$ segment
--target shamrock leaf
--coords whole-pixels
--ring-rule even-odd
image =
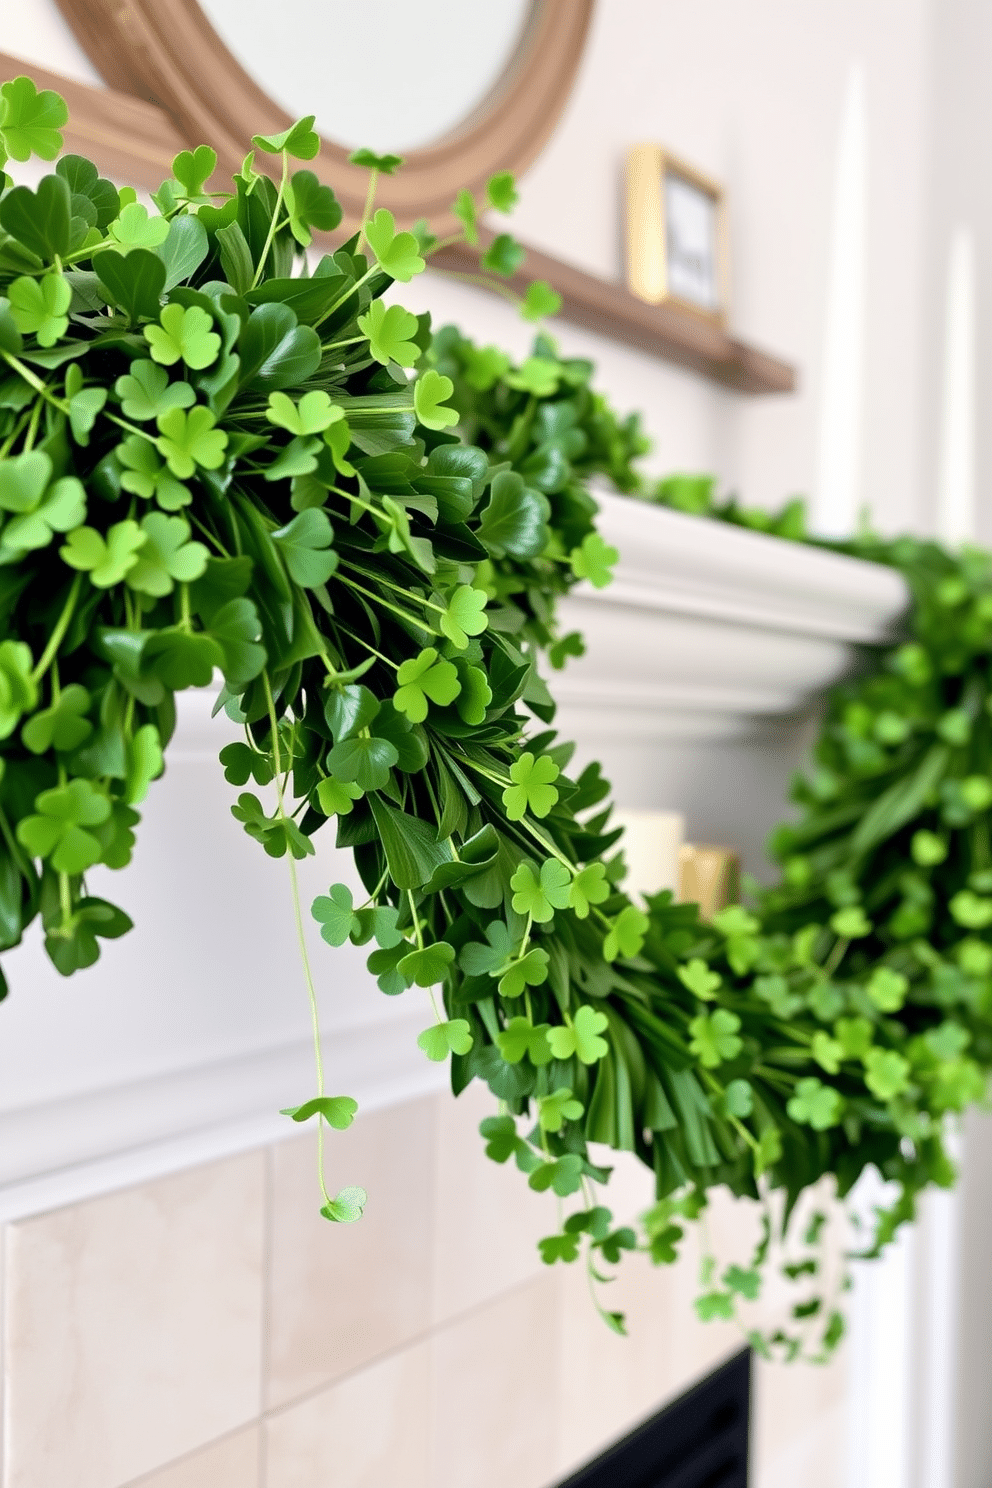
[[[711,1321],[715,1319],[730,1320],[734,1318],[734,1304],[733,1295],[729,1292],[712,1291],[708,1293],[701,1295],[694,1300],[694,1308],[701,1321]]]
[[[312,171],[302,170],[295,172],[285,188],[284,201],[289,217],[290,230],[296,242],[305,248],[310,246],[313,240],[313,231],[330,232],[340,224],[343,215],[341,207],[331,187],[322,183]]]
[[[330,886],[327,896],[318,896],[313,902],[311,909],[312,916],[321,925],[320,936],[331,945],[337,947],[344,945],[354,929],[361,928],[354,910],[352,892],[343,883]]]
[[[888,1101],[908,1088],[910,1067],[907,1060],[896,1052],[875,1047],[868,1050],[863,1056],[866,1073],[864,1082],[868,1088],[879,1100]]]
[[[748,1300],[752,1301],[757,1299],[760,1293],[762,1277],[760,1272],[752,1267],[745,1269],[737,1265],[731,1265],[724,1273],[722,1279],[724,1286]]]
[[[521,315],[525,320],[536,321],[556,315],[561,308],[562,301],[561,297],[546,280],[536,280],[528,285],[521,307]]]
[[[37,700],[37,688],[32,676],[32,654],[26,643],[7,639],[0,643],[0,739],[8,738],[16,727],[22,715],[34,707]]]
[[[367,1193],[362,1187],[350,1186],[339,1191],[335,1198],[321,1207],[320,1214],[331,1222],[354,1223],[361,1219],[367,1202]]]
[[[54,90],[38,90],[34,82],[26,76],[20,76],[0,86],[0,141],[7,156],[18,161],[27,161],[33,153],[46,161],[54,159],[63,149],[63,139],[60,131],[68,121],[68,110],[64,99]]]
[[[404,158],[394,154],[379,154],[363,147],[352,152],[349,157],[349,162],[360,167],[392,175],[404,162]]]
[[[458,649],[465,649],[468,644],[468,637],[481,635],[486,629],[488,622],[486,614],[487,596],[484,592],[464,583],[448,598],[445,611],[440,618],[440,630]]]
[[[330,776],[319,782],[317,789],[317,797],[321,811],[328,817],[335,815],[343,816],[349,814],[353,809],[354,802],[363,796],[362,788],[353,782],[345,782]]]
[[[580,547],[572,548],[569,559],[573,573],[580,579],[588,579],[596,589],[605,587],[613,580],[612,568],[619,559],[619,550],[606,544],[598,533],[594,532],[586,535]]]
[[[581,1235],[577,1233],[560,1233],[538,1239],[538,1248],[543,1264],[551,1265],[560,1260],[569,1264],[578,1259],[581,1243]]]
[[[0,460],[0,508],[13,513],[27,513],[36,510],[51,477],[53,468],[51,458],[43,451],[31,450],[14,457]]]
[[[242,823],[246,834],[261,844],[268,855],[274,858],[284,857],[288,851],[294,859],[301,859],[314,853],[314,847],[309,838],[302,833],[294,821],[277,811],[271,817],[266,815],[260,801],[253,794],[245,792],[239,795],[236,805],[231,807],[231,814]],[[212,645],[208,637],[184,635],[183,639],[187,644],[191,641]]]
[[[489,203],[496,211],[506,214],[512,211],[519,201],[514,175],[508,171],[503,171],[495,174],[487,181],[486,192]]]
[[[455,949],[445,941],[439,941],[408,953],[398,964],[398,969],[408,982],[424,987],[432,987],[443,981],[449,967],[455,959]]]
[[[716,972],[711,970],[701,958],[693,958],[684,966],[678,967],[677,974],[684,986],[698,998],[704,1001],[713,1000],[722,982],[722,977]]]
[[[369,340],[369,352],[374,359],[385,366],[391,361],[403,367],[413,368],[420,358],[421,350],[413,339],[417,333],[419,324],[418,318],[397,304],[386,307],[379,299],[372,301],[366,314],[358,317],[357,322],[359,328]]]
[[[142,519],[141,530],[145,536],[137,561],[127,572],[126,583],[132,590],[159,598],[171,593],[175,582],[190,583],[202,576],[206,569],[209,553],[207,548],[197,541],[190,541],[190,526],[182,517],[166,515],[162,512],[151,512]]]
[[[481,259],[481,264],[483,268],[502,277],[511,278],[522,265],[526,256],[525,250],[508,234],[504,233],[497,236]]]
[[[196,204],[209,203],[213,199],[205,191],[205,185],[217,166],[217,156],[214,150],[205,145],[200,145],[194,150],[183,150],[174,157],[172,163],[172,174],[181,189],[181,198]]]
[[[382,790],[388,782],[390,769],[397,764],[399,757],[397,748],[388,740],[376,737],[357,737],[343,740],[333,747],[327,757],[327,766],[340,781],[357,784],[365,792]]]
[[[466,361],[465,379],[469,387],[479,393],[489,391],[510,369],[510,358],[496,346],[472,347],[466,344],[462,351]]]
[[[843,1050],[845,1057],[862,1058],[871,1046],[873,1035],[873,1027],[868,1019],[860,1017],[845,1019],[838,1019],[834,1027],[835,1035]]]
[[[844,1047],[840,1042],[831,1038],[824,1030],[818,1030],[814,1035],[811,1051],[813,1059],[830,1075],[837,1075],[841,1062],[844,1056]]]
[[[544,398],[551,396],[556,392],[561,378],[562,369],[560,363],[548,357],[533,356],[528,358],[514,371],[508,374],[506,378],[507,384],[514,389],[530,393],[535,397]]]
[[[91,694],[80,684],[70,684],[61,691],[49,708],[37,713],[26,722],[21,733],[22,742],[33,754],[43,754],[52,748],[65,753],[76,748],[92,733],[93,725],[85,716],[91,704]]]
[[[803,1005],[802,997],[793,993],[786,978],[778,973],[754,978],[753,989],[756,995],[767,1003],[775,1017],[786,1020],[792,1017]]]
[[[711,924],[729,938],[754,935],[760,930],[759,921],[740,905],[728,905],[712,916]]]
[[[183,381],[171,382],[164,368],[147,359],[137,359],[131,363],[129,372],[115,380],[114,391],[120,400],[123,414],[128,420],[145,421],[155,419],[175,408],[189,408],[196,400],[196,394],[191,385]]]
[[[138,552],[146,540],[146,535],[134,520],[126,520],[111,526],[105,537],[91,527],[78,527],[70,532],[67,544],[60,549],[60,555],[65,563],[77,570],[89,573],[91,582],[98,588],[110,588],[121,582],[138,560]]]
[[[82,378],[77,364],[72,364],[66,377],[67,393],[69,400],[69,419],[73,439],[79,445],[85,447],[89,445],[89,436],[95,424],[98,415],[105,405],[108,397],[106,388],[91,387],[82,389]]]
[[[496,1044],[506,1063],[517,1064],[527,1055],[532,1063],[539,1068],[548,1064],[552,1057],[546,1035],[550,1026],[546,1024],[533,1025],[529,1018],[518,1016],[509,1020],[507,1026],[497,1034]]]
[[[146,498],[154,498],[164,511],[176,511],[192,502],[192,495],[187,486],[176,480],[165,463],[161,461],[152,442],[138,435],[129,435],[115,450],[116,457],[124,469],[121,476],[121,489]],[[175,384],[180,387],[186,384]]]
[[[546,756],[536,757],[528,750],[511,766],[509,772],[513,784],[503,789],[502,800],[510,821],[521,821],[529,811],[538,818],[546,817],[559,799],[559,792],[551,782],[557,779],[560,772],[553,760]]]
[[[510,962],[506,967],[498,983],[498,990],[501,996],[511,999],[522,995],[527,986],[540,986],[547,980],[549,960],[548,953],[540,947],[529,950],[526,955]]]
[[[887,1013],[898,1012],[903,1006],[909,986],[908,979],[902,974],[887,966],[879,966],[873,972],[866,989],[869,998],[880,1011]]]
[[[574,1053],[583,1064],[591,1065],[605,1057],[609,1050],[608,1042],[600,1036],[608,1025],[607,1016],[584,1003],[577,1011],[571,1023],[551,1029],[547,1037],[555,1058],[560,1060],[569,1059]]]
[[[241,786],[246,784],[251,777],[258,785],[263,786],[271,782],[274,772],[270,756],[239,742],[235,742],[225,746],[219,753],[219,759],[224,769],[225,778],[229,783]]]
[[[288,1116],[295,1122],[299,1123],[307,1121],[314,1115],[320,1116],[334,1129],[343,1131],[350,1127],[358,1108],[358,1104],[353,1098],[341,1096],[331,1097],[324,1096],[311,1099],[296,1107],[282,1109],[280,1113]]]
[[[285,429],[293,435],[303,437],[319,434],[344,417],[339,406],[332,404],[329,395],[320,388],[304,393],[297,404],[284,392],[276,391],[269,394],[266,416],[269,422]]]
[[[506,1162],[512,1156],[527,1154],[531,1152],[526,1142],[517,1135],[516,1124],[513,1116],[496,1116],[483,1119],[479,1126],[480,1135],[486,1140],[485,1154],[493,1161],[501,1164]],[[520,1155],[517,1163],[520,1165]],[[528,1162],[525,1155],[524,1162]]]
[[[511,877],[510,884],[513,891],[512,907],[518,914],[529,915],[536,923],[547,923],[553,919],[555,909],[565,908],[568,904],[571,882],[569,870],[558,859],[548,859],[542,864],[539,878],[529,862],[521,863]]]
[[[513,952],[515,942],[507,925],[502,920],[493,920],[485,928],[486,943],[470,942],[463,946],[459,956],[459,964],[469,976],[491,975],[497,977]]]
[[[416,417],[421,424],[432,431],[440,431],[458,424],[459,416],[455,409],[442,406],[455,389],[451,379],[430,368],[414,383],[413,392]]]
[[[618,1264],[624,1251],[633,1251],[637,1249],[637,1239],[635,1231],[627,1226],[619,1228],[599,1242],[598,1248],[604,1259],[612,1265]],[[622,1318],[621,1314],[613,1314],[614,1317]]]
[[[612,962],[621,956],[629,958],[637,955],[642,946],[650,923],[647,916],[633,905],[627,905],[613,922],[612,926],[603,943],[603,955],[605,960]]]
[[[2,546],[8,550],[27,551],[43,548],[50,543],[54,532],[67,533],[84,521],[86,516],[85,488],[76,477],[65,477],[51,485],[33,508],[13,517],[2,531]]]
[[[808,1077],[798,1081],[795,1094],[787,1103],[787,1113],[794,1122],[811,1126],[815,1131],[823,1131],[837,1125],[840,1121],[843,1104],[842,1098],[837,1090],[823,1084],[817,1077]]]
[[[78,874],[84,872],[98,861],[101,855],[101,843],[87,828],[100,825],[110,818],[111,803],[86,780],[74,779],[67,784],[41,792],[34,802],[37,814],[24,817],[17,825],[17,839],[34,857],[51,858],[53,867],[59,872]]]
[[[221,349],[221,336],[213,330],[213,319],[199,304],[187,307],[177,304],[171,304],[162,308],[158,323],[144,326],[144,334],[155,362],[168,367],[180,361],[195,371],[205,369],[215,361]]]
[[[315,588],[327,581],[337,568],[338,556],[331,547],[333,530],[325,512],[318,508],[310,508],[298,514],[287,524],[272,533],[272,540],[277,546],[292,580],[304,588]]]
[[[68,327],[68,312],[72,297],[71,287],[61,273],[50,273],[39,279],[20,277],[10,283],[7,290],[11,313],[18,330],[26,335],[34,335],[41,347],[51,347],[61,339]]]
[[[417,1041],[418,1045],[431,1061],[440,1062],[447,1058],[449,1052],[459,1055],[466,1055],[473,1046],[473,1039],[468,1022],[462,1018],[434,1024],[419,1035]]]
[[[691,1052],[697,1056],[705,1068],[712,1069],[724,1062],[734,1059],[744,1046],[738,1034],[741,1022],[737,1015],[724,1008],[720,1008],[709,1014],[701,1014],[691,1020],[688,1026],[691,1039],[689,1046]]]
[[[921,866],[936,866],[946,859],[948,851],[947,843],[935,833],[921,829],[914,833],[910,846],[911,854],[914,861]]]
[[[207,408],[199,405],[186,412],[179,406],[156,418],[160,436],[156,441],[156,447],[165,458],[172,473],[180,480],[191,478],[197,466],[209,470],[217,469],[223,464],[227,447],[227,433],[217,428],[215,415]]]
[[[573,1093],[570,1088],[563,1087],[546,1096],[537,1098],[539,1127],[544,1131],[555,1133],[560,1131],[565,1122],[578,1120],[583,1115],[584,1107],[582,1103],[573,1097]]]
[[[463,188],[459,193],[451,209],[453,215],[462,223],[465,241],[473,246],[479,243],[476,206],[471,192]]]
[[[560,1197],[566,1197],[580,1189],[583,1175],[583,1159],[575,1154],[569,1153],[555,1161],[543,1163],[532,1172],[528,1180],[529,1186],[537,1192],[543,1192],[550,1188]]]
[[[573,877],[569,894],[568,905],[580,920],[587,918],[590,912],[590,907],[603,902],[609,897],[612,888],[606,878],[605,864],[596,861],[584,868]]]
[[[750,1115],[753,1109],[754,1099],[753,1088],[747,1080],[738,1078],[729,1082],[724,1091],[724,1103],[729,1114],[741,1118],[745,1118]]]
[[[395,219],[392,213],[385,209],[379,209],[365,226],[365,236],[382,269],[394,280],[408,282],[425,269],[425,263],[419,252],[419,243],[415,236],[407,231],[396,232]]]
[[[133,249],[154,249],[163,244],[168,236],[169,224],[162,216],[150,217],[146,208],[140,203],[130,202],[123,207],[115,221],[109,224],[108,237],[117,252],[125,255]]]
[[[493,697],[485,672],[480,668],[459,664],[457,668],[461,690],[456,700],[456,708],[462,720],[473,727],[480,725],[485,719],[487,711]]]
[[[409,658],[400,665],[397,672],[398,687],[393,696],[393,706],[413,723],[422,723],[428,716],[428,700],[440,706],[452,703],[461,691],[457,670],[451,662],[438,659],[438,652],[432,646],[422,650],[416,658]]]
[[[950,899],[948,907],[953,918],[964,927],[970,929],[983,929],[992,924],[992,899],[981,897],[970,890],[966,889],[958,892]]]
[[[285,150],[288,155],[298,159],[312,160],[318,153],[320,148],[320,140],[314,129],[315,115],[309,115],[297,121],[284,131],[268,136],[258,135],[252,136],[252,144],[266,153],[278,154]]]
[[[871,933],[872,925],[859,905],[851,905],[836,911],[830,918],[830,926],[839,937],[847,939],[855,939],[862,938]]]
[[[970,1036],[967,1030],[956,1022],[949,1020],[926,1032],[923,1037],[928,1050],[938,1059],[947,1060],[953,1059],[962,1053],[970,1041]]]

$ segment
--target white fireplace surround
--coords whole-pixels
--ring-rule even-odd
[[[294,1129],[278,1110],[313,1093],[306,999],[296,960],[285,866],[245,839],[228,811],[237,791],[224,781],[215,753],[233,731],[224,718],[211,720],[211,692],[183,694],[166,776],[150,792],[133,865],[123,873],[101,873],[94,889],[123,904],[136,920],[132,934],[107,946],[98,965],[66,982],[50,969],[36,933],[6,959],[12,994],[0,1010],[0,1218],[32,1212],[277,1137]],[[606,494],[602,496],[601,530],[622,553],[615,581],[606,591],[580,590],[564,605],[566,625],[585,632],[589,652],[550,682],[561,703],[560,726],[587,754],[612,741],[636,740],[641,760],[665,742],[697,755],[707,741],[752,740],[852,665],[855,646],[889,637],[908,599],[901,578],[884,568]],[[425,1005],[383,998],[364,970],[364,954],[350,947],[334,951],[312,936],[332,1088],[348,1089],[365,1108],[392,1103],[443,1084],[447,1073],[423,1060],[414,1036],[431,1018]],[[351,878],[350,858],[326,843],[303,869],[303,892],[311,896],[336,878]],[[632,769],[615,781],[624,806],[679,804],[652,800]]]

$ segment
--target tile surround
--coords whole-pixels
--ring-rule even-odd
[[[272,1150],[271,1250],[268,1307],[268,1369],[266,1405],[278,1407],[356,1370],[424,1333],[429,1327],[434,1187],[434,1155],[437,1097],[431,1097],[363,1116],[345,1133],[330,1132],[325,1148],[330,1186],[361,1185],[370,1195],[363,1220],[354,1226],[331,1225],[319,1215],[314,1141],[311,1135],[281,1143]]]
[[[133,1482],[126,1488],[261,1488],[260,1427],[254,1426],[212,1444],[162,1469]]]
[[[5,1250],[5,1315],[4,1488],[115,1488],[251,1420],[258,1412],[261,1376],[264,1156],[257,1151],[7,1226]]]

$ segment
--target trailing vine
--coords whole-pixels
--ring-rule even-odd
[[[630,494],[652,495],[632,464],[645,442],[590,389],[591,365],[561,357],[545,335],[521,366],[413,315],[382,294],[420,272],[435,240],[374,208],[375,176],[400,162],[357,151],[371,178],[361,230],[335,252],[308,259],[314,235],[340,226],[334,193],[293,161],[313,159],[319,144],[308,118],[276,137],[258,136],[229,194],[208,188],[217,158],[206,146],[179,154],[151,212],[78,157],[64,157],[34,191],[6,180],[0,199],[0,765],[0,949],[15,945],[38,916],[51,960],[65,976],[92,963],[130,919],[85,888],[89,868],[129,862],[142,803],[175,727],[174,692],[223,676],[220,703],[246,734],[220,754],[244,831],[290,870],[317,1054],[316,1093],[286,1114],[319,1124],[321,1212],[333,1222],[358,1219],[366,1194],[326,1186],[323,1137],[353,1120],[355,1101],[326,1092],[295,870],[321,827],[353,851],[366,899],[338,883],[312,905],[326,942],[369,946],[368,968],[385,995],[430,988],[436,1019],[417,1040],[428,1059],[449,1060],[455,1094],[479,1077],[502,1104],[482,1126],[488,1153],[576,1206],[540,1247],[548,1264],[584,1257],[596,1287],[625,1252],[642,1245],[666,1263],[716,1185],[763,1204],[766,1228],[748,1264],[705,1263],[700,1315],[729,1316],[757,1294],[772,1245],[791,1246],[800,1197],[830,1173],[843,1195],[869,1163],[902,1187],[869,1246],[880,1249],[926,1183],[951,1181],[940,1122],[983,1091],[989,1062],[992,878],[987,828],[989,571],[984,561],[860,539],[859,552],[903,567],[915,585],[914,637],[833,696],[815,773],[796,787],[803,815],[775,839],[783,883],[705,922],[663,893],[636,904],[622,891],[623,860],[598,766],[572,777],[538,655],[562,665],[582,641],[555,629],[554,599],[580,578],[605,585],[615,555],[596,532],[587,476],[604,473]],[[13,159],[57,156],[65,104],[19,78],[1,87],[0,142]],[[640,1237],[599,1200],[609,1174],[590,1142],[634,1153],[654,1171],[658,1198]],[[793,1324],[758,1344],[821,1357],[841,1336],[841,1312],[822,1288],[795,1303]],[[803,1216],[799,1256],[782,1262],[802,1287],[819,1282],[822,1219]],[[483,273],[512,274],[520,252],[506,233],[482,257]],[[523,308],[534,319],[555,307],[548,286],[532,286]],[[475,204],[463,193],[456,205],[467,240],[475,239]],[[512,180],[490,181],[489,205],[512,205]]]

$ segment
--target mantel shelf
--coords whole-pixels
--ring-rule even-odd
[[[506,283],[522,293],[535,280],[546,279],[562,298],[561,318],[703,375],[737,391],[750,394],[789,393],[796,390],[797,374],[793,365],[736,339],[705,317],[675,304],[652,305],[634,296],[624,286],[601,278],[533,248],[529,248],[522,268]],[[431,257],[432,266],[478,276],[478,250],[461,244],[445,248]]]

